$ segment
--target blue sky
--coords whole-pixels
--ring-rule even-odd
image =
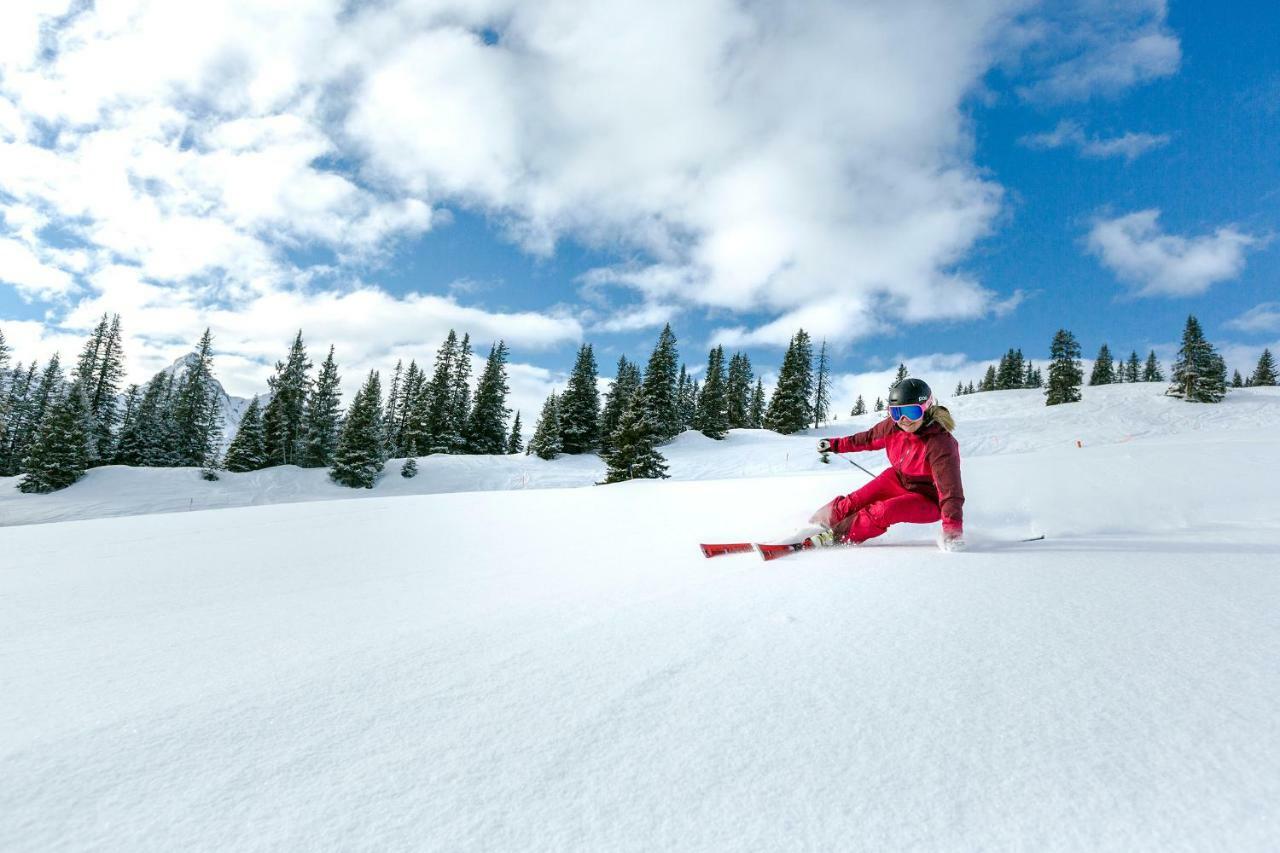
[[[606,376],[620,353],[643,361],[664,321],[672,323],[691,369],[715,342],[746,351],[768,380],[792,331],[802,325],[832,346],[838,408],[880,390],[899,360],[946,391],[1012,346],[1042,360],[1056,328],[1071,328],[1090,357],[1104,341],[1118,354],[1154,349],[1168,361],[1188,313],[1197,314],[1232,366],[1248,373],[1262,348],[1280,342],[1279,146],[1280,11],[1249,3],[1224,10],[1177,2],[970,0],[958,3],[744,5],[728,2],[393,2],[364,6],[309,0],[282,17],[255,3],[228,2],[189,18],[141,1],[101,11],[56,1],[0,11],[0,323],[20,359],[72,353],[103,310],[122,314],[133,381],[172,361],[207,324],[215,331],[220,376],[234,394],[257,392],[299,326],[318,357],[333,342],[348,377],[410,357],[428,361],[447,328],[470,331],[481,351],[498,336],[512,347],[514,404],[527,411],[563,380],[580,342],[591,341]]]

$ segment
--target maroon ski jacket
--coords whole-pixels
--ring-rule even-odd
[[[960,455],[957,441],[946,429],[931,420],[914,434],[903,431],[890,419],[885,419],[869,430],[853,435],[834,439],[833,451],[840,453],[884,449],[902,487],[909,491],[927,496],[940,506],[944,530],[958,532],[962,531],[964,498],[960,467]]]

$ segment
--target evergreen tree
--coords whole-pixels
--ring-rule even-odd
[[[709,438],[720,440],[726,436],[729,428],[728,396],[727,379],[725,374],[724,353],[722,345],[710,350],[705,383],[703,383],[698,400],[696,420],[693,426]]]
[[[195,358],[188,360],[188,369],[173,399],[172,410],[173,427],[175,432],[173,448],[176,465],[207,468],[215,464],[221,437],[222,427],[219,406],[219,392],[212,373],[212,340],[210,331],[206,329],[199,343]]]
[[[330,476],[337,483],[354,488],[373,488],[385,464],[385,436],[381,403],[382,397],[379,374],[371,370],[365,383],[354,397],[344,420]]]
[[[526,452],[545,460],[555,459],[562,452],[561,443],[561,431],[559,423],[559,400],[554,390],[546,400]]]
[[[340,422],[340,378],[334,358],[334,347],[332,344],[317,378],[308,395],[305,411],[305,451],[301,461],[303,467],[313,468],[328,467],[332,464],[338,441]]]
[[[815,380],[815,389],[813,407],[813,422],[815,429],[827,421],[830,413],[830,390],[829,367],[826,351],[826,344],[825,339],[821,344]],[[899,372],[905,374],[905,365],[900,365]]]
[[[631,479],[647,478],[651,479],[668,477],[666,460],[658,450],[659,429],[654,416],[654,409],[645,398],[645,391],[643,386],[632,397],[622,416],[615,438],[615,449],[608,457],[605,483],[614,483]]]
[[[262,469],[268,466],[266,453],[264,432],[259,398],[256,394],[242,415],[237,431],[227,451],[224,463],[226,470],[234,472],[248,472]]]
[[[458,370],[456,366],[459,356],[459,343],[455,332],[451,329],[437,353],[433,375],[420,398],[420,402],[425,408],[425,437],[417,441],[426,443],[427,447],[412,455],[420,455],[424,452],[433,453],[449,453],[454,445],[455,425],[453,421],[454,407],[454,377]]]
[[[895,376],[893,383],[895,385],[909,376],[908,371],[904,363],[900,363]]]
[[[9,394],[12,381],[9,374],[8,365],[10,354],[10,349],[5,339],[2,328],[0,330],[0,471],[2,473],[11,413]]]
[[[115,315],[109,324],[105,312],[91,338],[87,341],[74,373],[74,380],[79,382],[85,395],[89,422],[89,464],[99,464],[111,458],[115,431],[120,419],[116,402],[124,372],[120,323],[119,315]]]
[[[1048,386],[1046,390],[1046,406],[1080,401],[1081,397],[1079,388],[1083,378],[1080,362],[1080,346],[1072,333],[1061,328],[1055,335],[1051,345]]]
[[[607,457],[614,449],[613,438],[621,421],[621,417],[634,394],[640,386],[642,381],[638,367],[630,362],[624,355],[619,358],[614,378],[606,395],[606,401],[601,417],[601,455]],[[682,365],[680,377],[681,400],[686,393],[687,376]]]
[[[696,397],[697,393],[696,382],[688,376],[686,367],[682,362],[677,383],[677,406],[678,420],[682,431],[693,428],[697,407]],[[621,414],[625,409],[625,405],[618,411],[618,421],[620,424]]]
[[[659,443],[667,441],[682,431],[677,394],[677,366],[679,362],[676,337],[670,328],[670,324],[666,324],[650,357],[642,382],[644,393],[642,398],[649,407],[659,435]]]
[[[964,386],[962,381],[959,381],[955,389],[954,388],[953,396],[962,396],[964,393]]]
[[[859,394],[851,411],[851,416],[859,416],[867,414],[867,407],[863,396]]]
[[[1023,387],[1025,376],[1024,358],[1020,349],[1010,348],[1002,359],[996,371],[995,382],[995,387],[1000,390],[1009,390]]]
[[[137,384],[130,384],[125,394],[125,402],[118,434],[114,437],[112,453],[110,460],[111,464],[118,464],[118,445],[121,438],[128,432],[134,428],[137,418],[142,395],[141,390]]]
[[[692,429],[694,424],[698,422],[698,404],[701,394],[700,382],[695,379],[690,382],[688,387],[689,401],[689,428]]]
[[[429,427],[431,400],[424,372],[412,361],[406,372],[401,404],[401,412],[396,428],[398,450],[403,456],[414,457],[429,453],[432,445],[431,435]]]
[[[88,404],[83,386],[76,381],[64,392],[58,393],[49,405],[38,426],[35,437],[22,464],[25,475],[17,486],[23,493],[48,493],[70,486],[83,476],[88,465],[88,445],[89,437],[86,427],[89,422]]]
[[[9,379],[5,403],[6,421],[3,438],[0,442],[0,476],[11,476],[19,473],[22,459],[25,453],[32,415],[33,394],[37,383],[38,363],[33,360],[26,370],[20,362],[15,366]]]
[[[472,371],[471,359],[472,355],[469,333],[465,333],[460,344],[451,382],[448,446],[448,452],[452,454],[462,454],[466,452],[466,431],[471,405],[470,379]]]
[[[403,478],[410,479],[416,476],[418,472],[418,467],[415,458],[409,458],[402,464],[400,473]]]
[[[1124,377],[1124,381],[1128,383],[1137,383],[1140,379],[1142,367],[1141,362],[1135,350],[1133,350],[1125,366]]]
[[[166,399],[171,376],[162,371],[153,376],[139,398],[134,415],[122,426],[117,443],[114,460],[115,464],[152,467],[170,464],[170,434],[167,428],[166,416],[167,412]]]
[[[1244,381],[1238,369],[1234,371],[1234,374],[1231,383],[1231,387],[1236,388],[1240,388],[1244,387]]]
[[[750,409],[753,375],[749,357],[741,352],[735,352],[729,362],[727,377],[727,395],[728,425],[730,429],[750,428]]]
[[[972,394],[976,393],[978,389],[976,389],[974,384],[972,380],[971,380],[966,387],[966,395]]]
[[[749,427],[755,429],[760,429],[764,427],[765,404],[765,397],[762,380],[761,378],[757,378],[756,385],[752,393],[749,409]]]
[[[998,373],[996,365],[989,365],[983,379],[981,381],[978,390],[984,392],[998,389]]]
[[[384,421],[387,445],[386,450],[389,458],[396,458],[402,456],[400,441],[401,409],[404,376],[402,360],[398,359],[393,373],[393,377],[384,411]]]
[[[9,443],[5,457],[5,475],[12,475],[24,470],[24,461],[37,437],[39,428],[49,410],[64,395],[66,384],[61,367],[59,357],[56,352],[42,371],[36,376],[38,365],[33,360],[25,375],[15,377],[11,391]]]
[[[286,362],[276,362],[276,375],[267,380],[273,396],[264,410],[263,421],[269,465],[302,464],[306,451],[306,402],[312,382],[307,374],[313,364],[307,358],[301,330],[299,330],[291,347]]]
[[[524,452],[524,447],[522,435],[522,428],[520,412],[517,410],[513,423],[512,429],[506,445],[506,452],[509,454],[519,454]]]
[[[1173,383],[1166,393],[1193,402],[1217,403],[1222,400],[1226,392],[1226,370],[1224,362],[1204,336],[1198,320],[1193,315],[1188,317],[1184,330],[1182,344],[1173,369]]]
[[[562,452],[568,454],[578,454],[596,451],[599,447],[600,413],[598,386],[598,369],[591,344],[583,344],[579,350],[566,389],[560,397],[558,411]]]
[[[802,328],[792,338],[780,369],[778,381],[765,414],[765,427],[783,434],[789,434],[806,428],[811,421],[813,392],[812,351],[810,338]]]
[[[500,340],[492,346],[476,390],[474,405],[468,420],[466,434],[468,452],[478,454],[500,454],[508,452],[509,440],[506,424],[510,409],[505,406],[509,389],[506,371],[508,351],[504,342]]]
[[[1165,381],[1165,377],[1159,363],[1153,350],[1150,351],[1146,361],[1141,381],[1146,382],[1161,382]]]
[[[1103,342],[1096,357],[1089,381],[1090,386],[1112,384],[1115,382],[1113,359],[1107,344]]]
[[[879,397],[877,397],[874,406],[874,411],[878,413],[884,411],[885,405],[883,400]]]
[[[1274,358],[1267,347],[1262,353],[1249,381],[1250,386],[1277,386],[1276,368]]]

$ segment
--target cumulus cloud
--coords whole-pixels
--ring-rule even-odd
[[[1111,219],[1097,219],[1087,238],[1087,248],[1123,281],[1134,287],[1136,296],[1193,296],[1204,292],[1214,283],[1235,278],[1244,267],[1246,250],[1263,244],[1263,238],[1243,233],[1230,226],[1220,227],[1211,234],[1189,237],[1165,234],[1158,225],[1159,209],[1149,209]]]
[[[1227,322],[1226,326],[1245,332],[1255,333],[1270,332],[1280,332],[1280,302],[1266,302],[1253,307],[1238,317]]]
[[[1107,138],[1089,136],[1080,125],[1069,120],[1063,120],[1053,131],[1025,136],[1019,139],[1019,144],[1036,149],[1052,149],[1066,147],[1073,147],[1086,157],[1098,159],[1114,157],[1122,157],[1129,163],[1148,151],[1167,145],[1171,139],[1168,135],[1131,132],[1126,132],[1119,136]]]

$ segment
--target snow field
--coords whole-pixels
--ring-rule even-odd
[[[863,850],[1269,850],[1280,846],[1280,498],[1274,490],[1280,443],[1257,419],[1280,399],[1257,393],[1247,405],[1159,410],[1136,435],[1124,395],[1069,424],[1015,401],[961,421],[971,552],[944,555],[931,546],[937,527],[900,526],[874,545],[809,553],[768,565],[749,555],[703,560],[695,543],[785,532],[827,499],[866,480],[853,466],[803,459],[800,441],[747,432],[718,447],[687,434],[671,450],[689,480],[578,488],[373,497],[16,526],[0,530],[0,849]],[[997,419],[1026,419],[1000,452],[967,454],[968,441],[994,440]],[[719,480],[692,479],[699,472],[792,463],[805,468]],[[1024,545],[1008,540],[1043,530],[1050,539]]]

